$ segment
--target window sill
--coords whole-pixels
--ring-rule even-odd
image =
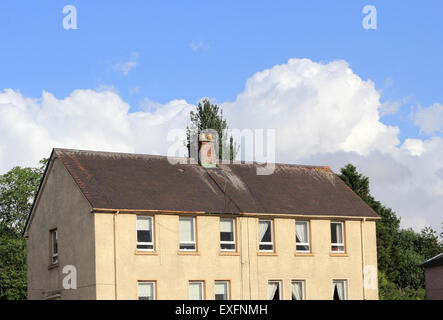
[[[231,252],[227,251],[221,251],[220,250],[219,255],[224,256],[239,256],[240,254],[240,253],[235,251]]]
[[[48,269],[49,270],[56,268],[58,268],[59,264],[57,263],[55,264],[49,264]]]
[[[178,251],[177,254],[180,255],[200,255],[200,252],[196,251]]]
[[[333,257],[347,257],[349,256],[348,253],[344,252],[346,253],[338,253],[330,252],[330,256]]]
[[[260,256],[278,256],[278,253],[274,252],[258,252],[257,255]]]
[[[315,255],[311,252],[297,252],[296,251],[295,256],[313,256]]]
[[[140,251],[136,250],[135,253],[137,255],[158,255],[158,252],[156,251]]]

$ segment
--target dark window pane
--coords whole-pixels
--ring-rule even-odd
[[[234,241],[234,237],[233,232],[220,232],[220,240],[223,241]]]
[[[309,251],[309,246],[305,245],[297,245],[296,248],[296,250],[301,251]]]
[[[139,300],[152,300],[152,298],[150,297],[139,297]]]
[[[216,294],[215,296],[215,300],[225,300],[225,295],[223,294]]]
[[[195,250],[195,244],[180,244],[180,249],[183,250]]]
[[[147,245],[138,244],[137,247],[137,249],[153,249],[153,245],[145,244]]]
[[[221,249],[228,250],[235,250],[235,244],[223,244],[225,243],[221,244]]]
[[[338,293],[337,286],[336,287],[335,285],[334,290],[333,300],[341,300]]]
[[[337,229],[336,225],[337,224],[331,223],[331,242],[333,243],[337,243],[337,232],[336,234]]]
[[[268,245],[260,244],[259,249],[262,250],[273,250],[273,245]]]
[[[55,253],[53,254],[58,253],[57,235],[57,231],[53,231],[52,234],[52,252]]]
[[[152,236],[151,231],[143,230],[138,230],[137,233],[137,241],[140,242],[152,242]]]
[[[271,299],[274,300],[280,300],[279,289],[279,285],[276,290],[273,298]]]

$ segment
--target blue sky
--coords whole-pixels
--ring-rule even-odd
[[[443,100],[443,92],[441,83],[443,47],[441,39],[443,25],[441,1],[192,1],[54,1],[13,1],[0,2],[0,33],[2,45],[0,52],[0,88],[19,89],[24,95],[38,97],[44,89],[60,98],[66,97],[75,89],[113,85],[135,111],[144,97],[161,104],[179,97],[193,104],[204,95],[222,101],[231,101],[243,90],[246,80],[255,72],[286,62],[290,57],[307,58],[321,63],[343,58],[360,78],[374,80],[377,89],[383,89],[382,100],[402,101],[403,105],[399,113],[383,117],[384,123],[402,126],[400,138],[416,136],[420,133],[411,123],[408,113],[418,104],[425,106]],[[77,8],[78,30],[65,30],[62,26],[62,7],[71,3]],[[363,18],[362,7],[371,3],[377,7],[377,30],[364,30],[361,24]],[[127,75],[115,71],[114,65],[128,61],[135,52],[137,64]],[[192,49],[191,44],[198,46],[197,52]]]
[[[283,162],[328,165],[336,172],[347,163],[356,164],[360,172],[371,178],[371,193],[401,215],[404,226],[417,229],[425,225],[440,228],[443,199],[443,40],[443,5],[442,1],[360,1],[356,0],[312,1],[196,1],[155,1],[41,0],[37,1],[1,0],[0,6],[0,174],[16,165],[35,165],[55,147],[161,154],[166,154],[166,135],[176,128],[185,128],[191,111],[202,97],[208,97],[224,106],[230,127],[276,128],[278,135],[276,159]],[[67,4],[76,7],[78,30],[64,30],[62,22],[66,15],[62,11]],[[377,30],[365,30],[362,24],[366,4],[377,8]]]

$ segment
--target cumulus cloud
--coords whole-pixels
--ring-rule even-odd
[[[443,218],[443,188],[441,176],[443,159],[443,141],[439,136],[427,140],[407,139],[401,145],[398,137],[400,131],[399,127],[385,125],[379,118],[383,115],[396,112],[402,103],[391,102],[381,103],[380,96],[372,81],[365,81],[353,72],[345,61],[335,61],[325,64],[316,63],[308,59],[291,59],[287,63],[256,73],[247,81],[245,90],[238,95],[235,101],[222,104],[232,127],[277,128],[277,160],[281,162],[328,165],[336,172],[349,162],[357,166],[360,172],[370,177],[372,191],[376,198],[395,210],[402,218],[402,226],[413,227],[417,230],[427,224],[439,229]],[[433,124],[434,131],[438,126]]]
[[[40,99],[25,98],[21,93],[7,88],[0,95],[0,174],[16,165],[35,165],[40,159],[49,155],[51,148],[56,147],[95,150],[131,152],[166,153],[166,144],[162,138],[170,129],[178,127],[185,128],[191,106],[182,100],[174,100],[165,105],[157,105],[149,111],[130,113],[128,104],[121,99],[118,94],[112,91],[76,90],[64,99],[58,100],[50,93],[44,91]]]
[[[439,132],[443,134],[443,105],[439,103],[436,103],[426,108],[421,108],[420,106],[418,112],[414,116],[414,123],[419,127],[421,131],[427,134],[431,134]]]
[[[372,81],[364,81],[353,72],[345,61],[336,61],[326,64],[315,63],[307,59],[292,59],[287,63],[255,74],[247,81],[245,90],[237,96],[236,101],[224,104],[223,106],[232,126],[237,127],[253,126],[259,128],[278,128],[278,158],[287,161],[293,161],[307,156],[325,152],[331,153],[340,151],[355,152],[361,155],[366,155],[375,150],[386,150],[394,148],[399,144],[398,135],[400,129],[381,123],[379,113],[380,97]]]
[[[383,108],[380,97],[372,81],[365,81],[355,74],[345,61],[335,61],[325,64],[316,63],[307,59],[291,59],[286,63],[254,74],[246,83],[245,88],[234,101],[221,103],[231,128],[276,129],[277,149],[276,160],[280,162],[309,164],[328,165],[336,172],[347,163],[353,163],[360,171],[371,178],[371,190],[376,198],[395,210],[402,218],[403,226],[417,229],[430,224],[438,229],[442,220],[443,196],[443,140],[439,135],[426,139],[406,139],[401,145],[398,136],[401,129],[383,123],[380,118]],[[161,104],[145,99],[137,112],[130,112],[130,106],[113,90],[76,90],[64,99],[57,99],[50,93],[44,91],[40,98],[29,98],[14,90],[6,89],[0,95],[0,174],[15,165],[35,165],[39,159],[48,155],[52,147],[58,147],[158,154],[166,154],[171,142],[167,141],[168,132],[176,128],[184,129],[189,119],[189,113],[195,106],[183,100],[174,100],[166,104]],[[432,128],[432,132],[437,132],[438,124],[427,125],[425,121],[420,123],[423,128]],[[440,112],[438,105],[422,112]],[[427,118],[418,115],[416,119]]]

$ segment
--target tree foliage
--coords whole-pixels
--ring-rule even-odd
[[[191,156],[191,145],[197,142],[192,139],[198,137],[201,131],[207,129],[214,129],[218,134],[218,143],[219,147],[217,151],[217,156],[219,160],[228,160],[223,158],[223,154],[222,150],[229,150],[229,160],[233,160],[237,154],[238,148],[232,136],[228,136],[228,127],[226,119],[223,116],[223,111],[217,104],[211,104],[208,99],[204,99],[197,104],[196,111],[190,111],[190,117],[191,125],[187,127],[187,136],[186,145],[188,149],[189,156]]]
[[[27,284],[26,281],[26,244],[24,239],[14,230],[9,229],[2,225],[0,228],[0,300],[17,300],[26,299]]]
[[[47,158],[40,161],[41,167],[37,168],[21,167],[15,167],[5,174],[0,176],[0,225],[10,229],[12,229],[19,233],[23,231],[27,216],[32,206],[33,201],[38,189],[43,172],[47,162]]]
[[[425,295],[424,282],[424,273],[419,264],[443,251],[443,241],[438,236],[436,231],[429,227],[425,227],[419,234],[410,229],[405,230],[400,228],[400,220],[393,210],[383,205],[370,194],[370,187],[369,178],[364,176],[358,172],[355,166],[348,164],[341,171],[340,178],[363,200],[382,218],[376,222],[378,267],[379,273],[379,294],[381,299],[397,300],[402,299],[424,299]]]
[[[3,175],[0,175],[0,300],[11,300],[26,299],[26,292],[27,288],[26,277],[26,244],[25,240],[22,236],[23,229],[39,186],[48,159],[42,159],[40,168],[29,168],[15,167]]]

